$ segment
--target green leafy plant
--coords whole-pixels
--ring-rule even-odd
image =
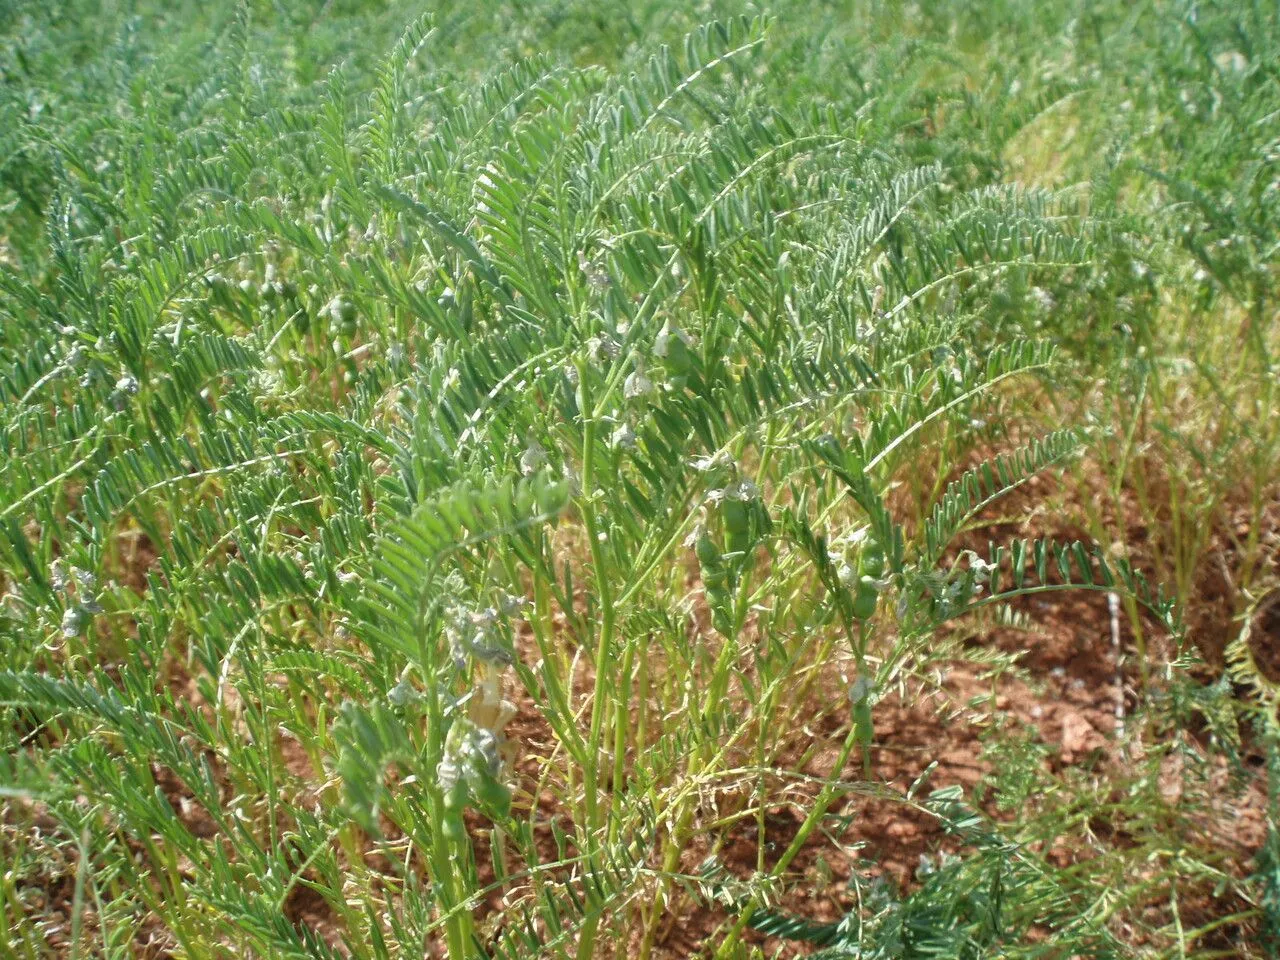
[[[716,9],[701,26],[675,5],[479,4],[430,17],[364,3],[221,7],[126,22],[86,4],[22,13],[3,58],[0,272],[0,706],[4,799],[0,931],[27,956],[500,957],[662,955],[669,917],[709,910],[714,920],[697,948],[720,958],[746,956],[759,936],[809,943],[827,956],[1126,955],[1120,921],[1154,901],[1179,903],[1176,870],[1117,889],[1126,853],[1099,853],[1094,871],[1059,865],[1031,844],[1051,835],[1037,820],[988,820],[953,789],[896,797],[963,847],[911,890],[868,893],[855,866],[839,922],[800,918],[784,902],[805,854],[838,838],[853,796],[887,796],[874,756],[889,703],[971,652],[959,626],[1034,622],[1025,605],[1066,589],[1108,594],[1125,603],[1138,642],[1156,630],[1184,655],[1181,609],[1194,585],[1180,559],[1152,580],[1112,543],[1105,512],[1087,504],[1092,543],[1054,529],[972,543],[994,508],[1104,451],[1111,498],[1133,489],[1137,420],[1107,420],[1063,384],[1102,357],[1144,403],[1168,398],[1163,334],[1150,322],[1118,346],[1090,327],[1110,295],[1138,298],[1136,227],[1159,233],[1159,257],[1204,259],[1251,323],[1250,376],[1267,370],[1269,198],[1261,169],[1238,160],[1227,226],[1205,201],[1159,214],[1125,205],[1129,176],[1189,194],[1211,179],[1200,156],[1175,174],[1090,156],[1097,192],[1012,183],[1005,156],[1095,86],[1120,97],[1120,82],[1085,66],[1116,46],[1129,63],[1182,75],[1185,33],[1139,27],[1097,46],[1064,8],[1039,21],[1025,4],[943,4],[900,28],[901,11],[860,5],[849,25],[825,10],[784,3],[775,20]],[[1227,399],[1249,467],[1261,478],[1269,459],[1243,394]],[[1275,79],[1262,66],[1231,93],[1260,130]],[[736,837],[749,847],[748,878],[697,861]],[[1231,228],[1252,237],[1241,262],[1208,247],[1207,231]],[[1065,775],[1070,823],[1107,804]],[[1193,849],[1187,875],[1252,891]],[[1179,127],[1125,149],[1158,158],[1175,152]],[[1156,816],[1141,821],[1144,857],[1166,855]],[[1186,208],[1203,217],[1178,253],[1169,239]],[[1064,36],[1082,60],[1076,73],[1050,70]],[[1274,58],[1272,21],[1257,13],[1259,60]],[[1032,433],[1035,406],[1079,414]],[[779,840],[770,813],[795,806],[796,828]],[[977,28],[1007,14],[1025,37]],[[1154,730],[1163,686],[1145,676]],[[1185,498],[1211,514],[1230,492]],[[1198,950],[1203,927],[1175,940],[1184,955]],[[1030,760],[1004,782],[1040,783]],[[1254,376],[1246,394],[1264,406],[1270,387]],[[1033,290],[1064,307],[1047,318]],[[1260,533],[1248,561],[1264,571]]]

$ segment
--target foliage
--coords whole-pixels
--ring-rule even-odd
[[[408,3],[110,4],[64,0],[5,9],[0,92],[0,728],[3,817],[0,934],[18,956],[603,956],[623,942],[656,956],[667,915],[718,909],[707,955],[747,956],[753,936],[810,943],[829,956],[1212,955],[1211,934],[1243,952],[1256,915],[1275,937],[1275,828],[1252,878],[1176,836],[1194,826],[1161,797],[1161,750],[1130,771],[1048,781],[1039,744],[1008,734],[991,748],[1006,824],[950,791],[890,794],[873,765],[878,710],[960,657],[981,661],[957,630],[1025,622],[1026,599],[1072,588],[1122,598],[1141,662],[1140,712],[1149,731],[1169,730],[1193,651],[1182,640],[1207,546],[1240,501],[1252,526],[1236,539],[1239,615],[1272,588],[1265,532],[1277,471],[1274,274],[1280,25],[1263,5],[1016,3],[778,3],[767,16],[736,4],[481,1],[427,15]],[[959,852],[903,893],[879,886],[832,925],[796,916],[785,903],[800,855],[850,829],[850,799],[868,790],[937,819]],[[972,534],[999,501],[1102,464],[1103,496],[1084,496],[1089,543],[1063,525],[973,549]],[[1064,867],[1052,843],[1088,835],[1101,811],[1138,838]],[[758,851],[751,878],[691,870],[691,849],[718,849],[736,835]],[[1249,904],[1219,923],[1183,925],[1178,898],[1207,890]],[[1135,496],[1160,552],[1137,556],[1111,505]],[[1240,754],[1230,689],[1198,708],[1224,736],[1205,749]],[[1270,688],[1237,643],[1228,658],[1256,716]],[[1208,791],[1213,760],[1180,735],[1177,761],[1193,789]],[[1135,916],[1168,902],[1174,919],[1127,940]],[[771,837],[768,812],[799,804],[795,834]]]

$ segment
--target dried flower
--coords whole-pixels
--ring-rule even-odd
[[[527,446],[520,459],[520,468],[523,475],[528,476],[535,473],[549,461],[545,450],[535,437],[530,437]]]
[[[595,365],[602,365],[607,361],[616,357],[619,353],[619,347],[615,340],[606,334],[590,338],[587,342],[588,357]]]
[[[589,285],[593,288],[599,290],[607,288],[611,282],[609,275],[590,261],[582,251],[578,251],[577,260],[580,269],[586,277]]]

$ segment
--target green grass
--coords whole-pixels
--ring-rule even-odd
[[[1277,584],[1280,18],[1267,4],[1158,2],[714,3],[475,2],[426,13],[410,2],[68,3],[0,6],[0,796],[0,955],[20,957],[606,957],[818,955],[828,957],[1267,957],[1280,948],[1279,835],[1268,817],[1260,850],[1231,845],[1232,805],[1275,796],[1279,690],[1256,646]],[[1036,611],[1067,589],[1119,610],[1126,723],[1094,756],[1057,763],[1057,746],[997,705],[1010,677],[1038,689]],[[877,769],[886,712],[942,692],[958,663],[992,690],[938,723],[973,723],[987,762],[977,790]],[[854,838],[869,799],[936,826],[940,850],[903,890],[884,880]],[[806,900],[835,876],[839,916],[809,914]],[[670,938],[697,917],[696,946]]]

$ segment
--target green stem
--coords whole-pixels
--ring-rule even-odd
[[[598,797],[600,790],[600,753],[606,713],[605,702],[610,680],[614,673],[611,657],[615,627],[615,606],[613,592],[594,503],[597,418],[591,408],[589,392],[590,373],[580,361],[579,374],[583,392],[584,416],[582,486],[581,510],[590,548],[595,585],[599,600],[601,621],[594,663],[595,676],[591,710],[591,725],[583,777],[585,815],[584,838],[589,850],[594,844],[594,835],[601,825],[601,810]],[[593,913],[584,923],[577,953],[578,960],[585,960],[593,954],[599,914]]]

